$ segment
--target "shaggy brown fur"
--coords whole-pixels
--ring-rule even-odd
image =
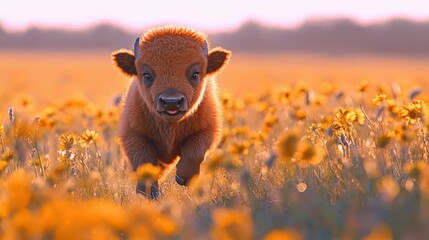
[[[218,47],[209,51],[206,36],[189,28],[170,26],[152,29],[137,39],[134,52],[123,49],[117,51],[112,54],[114,63],[126,76],[134,77],[128,89],[124,107],[119,126],[119,132],[122,148],[129,160],[134,171],[143,163],[151,163],[164,169],[178,158],[180,159],[176,166],[176,181],[182,185],[186,185],[193,176],[199,174],[200,166],[208,152],[217,146],[221,137],[221,111],[216,82],[213,76],[228,63],[230,56],[230,51]],[[152,197],[156,197],[158,193],[157,182],[151,187]],[[144,183],[137,183],[137,192],[145,192]]]

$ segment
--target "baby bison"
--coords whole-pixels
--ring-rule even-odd
[[[192,177],[199,174],[200,166],[208,152],[217,146],[221,137],[221,111],[216,82],[213,76],[228,63],[231,52],[219,47],[209,50],[208,42],[204,34],[183,27],[169,26],[152,29],[136,39],[133,52],[123,49],[118,50],[112,54],[114,63],[123,74],[133,79],[128,89],[119,125],[119,135],[122,148],[129,160],[134,171],[142,164],[150,163],[164,170],[167,166],[179,160],[176,166],[176,182],[181,185],[187,185]],[[157,180],[151,187],[151,197],[156,198],[159,194]],[[137,192],[145,193],[148,187],[144,182],[137,182]]]

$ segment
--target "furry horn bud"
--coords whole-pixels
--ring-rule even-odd
[[[140,39],[141,38],[137,37],[134,44],[134,55],[136,59],[140,56],[139,51],[139,47]]]
[[[202,49],[203,53],[205,57],[208,57],[208,41],[207,40],[203,41],[205,42]]]

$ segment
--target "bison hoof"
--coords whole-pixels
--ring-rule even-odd
[[[177,183],[182,186],[186,186],[187,182],[185,179],[183,179],[176,174],[176,177],[175,178]]]
[[[160,196],[159,185],[158,187],[158,182],[154,182],[151,187],[151,191],[146,191],[146,184],[142,182],[138,182],[136,186],[136,192],[145,196],[151,199],[156,199]]]

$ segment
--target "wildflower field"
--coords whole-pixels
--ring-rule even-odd
[[[120,97],[129,82],[114,70],[108,53],[9,53],[0,55],[0,239],[285,239],[425,239],[429,234],[429,182],[428,107],[429,60],[373,57],[338,57],[243,55],[233,55],[230,65],[219,75],[224,121],[223,140],[218,149],[207,157],[202,166],[202,174],[187,187],[178,186],[174,179],[174,170],[160,183],[161,197],[153,201],[135,193],[135,179],[153,180],[159,172],[157,168],[145,165],[134,174],[119,148],[116,129],[121,108]]]

